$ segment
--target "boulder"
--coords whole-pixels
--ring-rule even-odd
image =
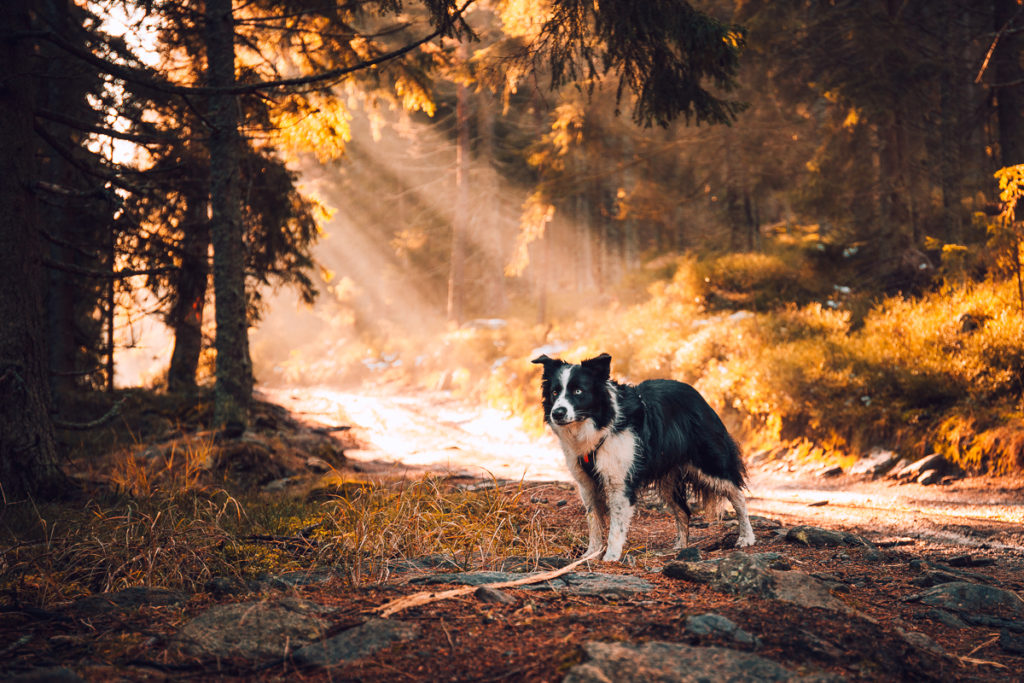
[[[743,645],[756,646],[758,642],[757,638],[737,626],[734,622],[723,616],[712,613],[707,613],[702,615],[695,615],[687,617],[685,624],[686,631],[697,636],[710,635],[716,635],[723,636]]]
[[[960,468],[946,460],[941,454],[935,453],[915,461],[899,470],[894,475],[896,479],[901,481],[912,480],[917,480],[926,472],[934,470],[940,478],[944,475],[952,474],[960,472]]]
[[[937,585],[923,592],[904,598],[905,601],[914,601],[954,613],[969,622],[988,625],[1007,624],[1016,624],[1024,620],[1024,601],[1013,592],[992,586],[963,581],[958,581]]]
[[[899,455],[892,451],[880,448],[874,448],[870,452],[855,463],[849,470],[849,475],[862,477],[865,476],[874,479],[882,476],[891,470],[899,460]]]
[[[210,608],[187,623],[172,640],[183,653],[203,659],[238,657],[253,659],[266,659],[284,656],[290,652],[317,641],[330,625],[321,616],[323,608],[311,602],[287,598],[276,602],[253,602],[218,605]]]
[[[397,643],[413,639],[418,635],[420,630],[417,625],[373,617],[363,624],[343,631],[324,640],[305,645],[294,652],[292,659],[300,665],[325,667],[344,663],[364,658]]]

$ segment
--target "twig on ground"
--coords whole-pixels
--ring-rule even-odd
[[[384,618],[406,609],[469,594],[474,592],[481,586],[466,586],[441,592],[424,591],[390,601],[374,610]],[[601,552],[597,551],[559,569],[541,573],[510,581],[498,582],[483,585],[493,589],[506,588],[537,583],[553,579],[567,573],[582,564],[596,558]]]

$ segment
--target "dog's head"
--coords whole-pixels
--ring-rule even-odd
[[[591,419],[602,425],[610,409],[608,385],[611,356],[606,353],[577,364],[572,364],[543,355],[533,359],[533,363],[543,365],[542,392],[545,420],[554,427],[562,426]]]

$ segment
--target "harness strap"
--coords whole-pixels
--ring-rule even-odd
[[[603,445],[607,438],[609,434],[605,434],[599,441],[593,450],[580,456],[584,463],[590,463],[591,459],[592,458],[596,459],[596,455],[597,453]]]

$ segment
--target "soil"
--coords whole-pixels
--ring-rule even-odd
[[[63,607],[11,610],[0,618],[0,671],[44,675],[31,680],[60,680],[58,674],[78,675],[88,680],[558,681],[585,658],[584,644],[590,641],[640,642],[661,641],[730,648],[775,661],[797,675],[834,676],[850,680],[1018,680],[1024,670],[1024,655],[1000,644],[1000,625],[958,625],[934,608],[907,598],[924,590],[913,581],[935,565],[974,574],[972,579],[1024,595],[1024,552],[1020,514],[1024,482],[1009,478],[967,478],[942,487],[901,486],[885,481],[821,480],[794,466],[771,461],[752,467],[751,513],[755,514],[756,546],[734,550],[735,526],[727,520],[696,520],[690,542],[709,560],[740,553],[778,552],[792,569],[820,578],[849,610],[843,612],[716,590],[707,584],[665,576],[660,570],[675,557],[666,549],[674,538],[674,523],[653,501],[641,505],[632,525],[624,563],[591,562],[577,570],[641,577],[654,586],[649,592],[627,597],[573,595],[518,587],[502,589],[512,604],[485,602],[470,594],[408,609],[390,618],[418,626],[418,636],[353,662],[332,668],[298,667],[290,657],[256,661],[226,658],[208,662],[182,654],[171,645],[184,623],[218,603],[298,597],[330,608],[328,636],[368,621],[384,603],[425,589],[409,580],[437,569],[395,574],[386,583],[352,589],[336,577],[303,586],[266,590],[258,596],[196,594],[182,604],[147,604],[131,609],[78,613]],[[510,495],[526,487],[520,498],[547,525],[584,530],[583,510],[572,485],[564,481],[516,481],[505,487]],[[875,545],[814,548],[787,541],[782,530],[798,525],[811,525],[858,534]],[[686,618],[707,613],[723,615],[758,640],[756,646],[740,645],[723,634],[696,635],[686,629]],[[382,471],[380,458],[349,460],[356,469]],[[904,634],[922,632],[939,647],[913,645]],[[583,548],[565,548],[565,557],[578,557]],[[379,455],[379,446],[364,444],[365,451]],[[465,476],[452,484],[471,483]]]

